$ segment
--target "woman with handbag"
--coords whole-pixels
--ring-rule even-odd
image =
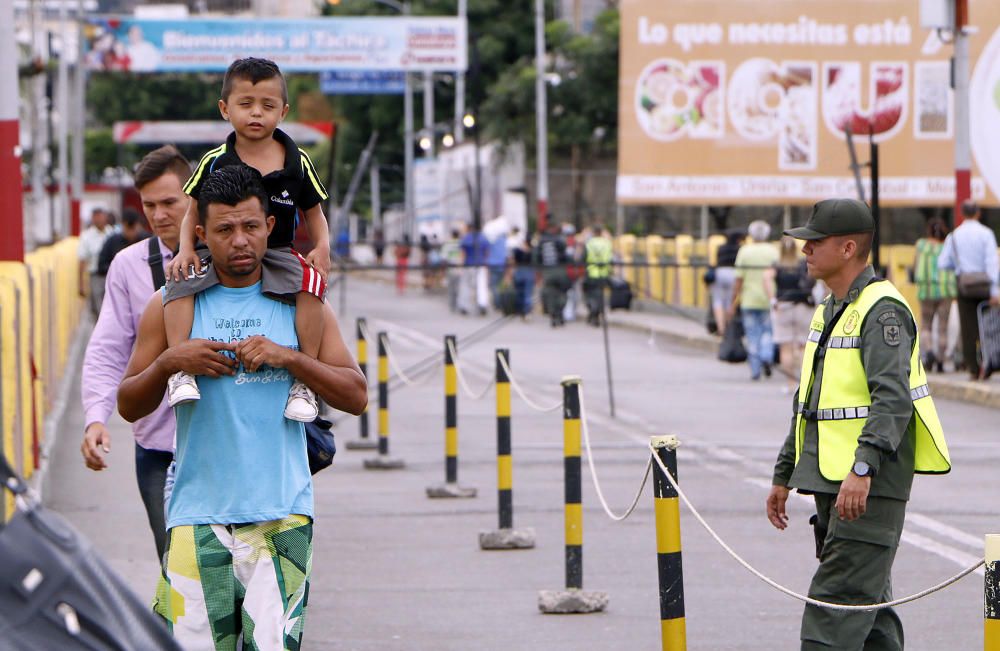
[[[936,217],[927,222],[926,236],[916,242],[913,281],[916,285],[921,317],[920,328],[920,338],[925,351],[923,363],[927,371],[944,372],[943,362],[946,358],[948,322],[953,300],[956,294],[956,284],[954,271],[938,269],[938,260],[949,232],[948,228],[943,219]]]
[[[962,204],[962,213],[965,218],[964,222],[948,235],[938,259],[938,268],[944,270],[954,270],[957,278],[958,309],[960,322],[963,360],[972,380],[985,379],[993,369],[984,369],[980,374],[979,355],[979,330],[977,309],[980,303],[987,300],[993,305],[1000,305],[1000,287],[997,282],[1000,271],[1000,262],[998,258],[996,237],[992,230],[981,223],[979,207],[975,202],[968,200]]]

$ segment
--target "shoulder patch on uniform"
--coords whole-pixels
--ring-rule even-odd
[[[895,310],[887,310],[887,311],[878,316],[877,319],[878,323],[885,325],[900,325],[899,318]]]
[[[890,346],[899,346],[900,342],[900,326],[896,323],[891,325],[883,325],[883,338],[886,344]]]

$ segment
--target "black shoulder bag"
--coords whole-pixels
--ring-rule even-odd
[[[150,236],[148,239],[148,262],[153,280],[154,290],[158,290],[164,286],[166,281],[164,271],[162,265],[163,258],[159,246],[157,236]]]

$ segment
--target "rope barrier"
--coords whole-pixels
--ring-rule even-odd
[[[505,372],[508,376],[511,385],[524,402],[537,411],[546,412],[550,412],[562,408],[563,404],[561,400],[555,404],[549,407],[541,406],[529,399],[518,383],[513,375],[511,370],[505,359],[498,357],[500,363],[503,367]]]
[[[481,392],[476,392],[471,389],[465,378],[462,370],[462,366],[459,361],[456,348],[450,339],[448,345],[456,372],[456,376],[461,387],[466,395],[473,400],[479,400],[485,396],[495,383],[495,378],[492,378],[483,389]]]
[[[388,341],[385,341],[386,352],[389,363],[395,375],[408,386],[417,386],[423,383],[426,378],[419,380],[415,380],[406,375],[397,363],[395,356]],[[426,373],[434,367],[432,366],[418,372],[422,375]]]
[[[584,443],[587,455],[587,459],[596,492],[606,514],[614,521],[623,521],[633,513],[640,499],[649,477],[652,466],[652,458],[647,463],[644,476],[640,486],[630,506],[622,515],[618,515],[613,512],[604,496],[596,470],[589,434],[589,430],[583,390],[581,386],[579,396],[581,413],[580,417]]]
[[[677,492],[683,502],[701,525],[727,553],[748,571],[771,587],[791,597],[810,605],[833,610],[852,611],[869,611],[885,609],[911,602],[950,586],[984,565],[985,559],[978,562],[955,575],[936,585],[906,597],[883,603],[862,605],[838,604],[821,601],[795,592],[764,575],[745,560],[723,541],[692,504],[661,460],[653,447],[648,446],[653,458],[667,479]]]

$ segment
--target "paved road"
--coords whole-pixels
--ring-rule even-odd
[[[536,609],[537,590],[563,586],[562,432],[559,412],[537,413],[515,396],[513,410],[515,525],[537,530],[536,550],[486,553],[477,548],[477,531],[496,528],[495,420],[492,392],[478,402],[459,395],[460,483],[480,489],[476,500],[431,501],[423,489],[444,479],[442,370],[437,366],[419,386],[396,389],[391,396],[391,453],[406,460],[405,471],[380,472],[361,469],[368,452],[341,450],[333,468],[318,476],[314,573],[305,648],[310,650],[659,649],[656,563],[651,490],[648,486],[633,517],[615,524],[600,509],[589,472],[585,471],[585,588],[609,592],[611,605],[604,615],[542,616]],[[626,331],[611,332],[618,420],[609,419],[601,333],[578,322],[554,331],[537,317],[531,322],[512,321],[484,342],[458,349],[471,388],[482,388],[492,374],[492,349],[509,347],[514,374],[536,402],[555,403],[564,374],[582,375],[598,474],[613,509],[624,510],[638,489],[648,455],[644,446],[650,434],[673,433],[683,440],[679,460],[682,486],[719,534],[761,571],[795,590],[805,591],[814,566],[808,501],[791,501],[792,526],[781,534],[770,527],[762,513],[773,459],[787,431],[790,397],[781,393],[779,380],[750,383],[746,367],[722,365],[707,355]],[[940,400],[956,470],[950,476],[918,478],[895,574],[897,596],[920,590],[957,572],[982,554],[982,535],[996,528],[989,499],[1000,449],[994,438],[996,410]],[[688,646],[695,651],[796,649],[801,605],[758,581],[731,560],[685,510],[682,515]],[[79,524],[142,593],[150,595],[157,569],[132,474],[130,441],[124,423],[116,423],[112,469],[98,476],[83,469],[77,450],[81,411],[72,408],[53,460],[49,502]],[[403,368],[441,349],[444,333],[466,336],[489,323],[489,318],[455,317],[444,312],[441,298],[414,293],[398,298],[387,285],[352,282],[342,325],[352,335],[354,316],[367,316],[371,331],[388,330],[393,350]],[[975,574],[953,587],[900,609],[910,649],[933,651],[982,647],[982,578]],[[356,437],[356,423],[349,419],[337,429],[338,443]]]

